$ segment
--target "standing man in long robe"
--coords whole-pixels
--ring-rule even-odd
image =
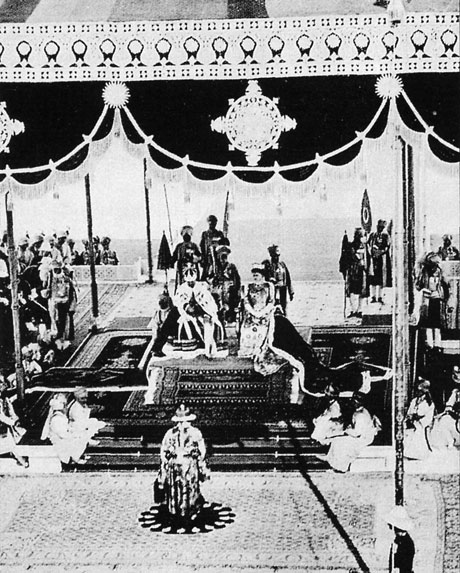
[[[162,441],[160,452],[161,463],[157,482],[165,489],[165,502],[169,513],[180,519],[189,519],[194,517],[200,510],[204,500],[200,492],[200,482],[205,481],[209,476],[209,471],[205,462],[206,450],[204,440],[200,430],[190,424],[197,418],[182,404],[171,419],[177,424],[167,431]]]
[[[209,226],[207,230],[202,233],[200,244],[200,248],[202,257],[202,268],[203,266],[202,280],[206,280],[211,276],[216,273],[216,254],[215,249],[220,244],[224,244],[228,245],[229,243],[222,231],[217,229],[218,218],[214,215],[209,215],[207,221]]]
[[[192,264],[195,268],[198,276],[199,272],[198,264],[201,260],[201,253],[197,244],[192,241],[193,227],[186,225],[182,227],[181,234],[183,241],[175,247],[172,257],[172,265],[176,264],[176,278],[175,291],[185,281],[184,272],[187,265]]]
[[[384,303],[383,295],[384,288],[392,286],[390,251],[391,246],[389,234],[385,231],[386,225],[386,221],[380,219],[377,224],[377,230],[369,235],[367,246],[368,248],[368,260],[369,264],[368,271],[371,299],[371,303]]]
[[[286,314],[288,295],[291,302],[294,296],[294,291],[292,285],[290,273],[286,264],[280,260],[280,251],[278,245],[273,245],[267,248],[271,259],[263,262],[265,267],[266,279],[273,283],[275,287],[275,304],[280,306],[284,314]]]

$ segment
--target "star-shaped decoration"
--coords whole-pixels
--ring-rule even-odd
[[[277,149],[280,136],[283,132],[294,129],[297,124],[295,120],[287,116],[282,116],[278,107],[278,98],[271,99],[263,95],[260,87],[257,81],[251,79],[244,95],[236,100],[229,99],[229,108],[225,117],[221,116],[211,121],[211,129],[219,133],[226,134],[229,141],[229,149],[243,151],[250,166],[258,165],[262,153],[269,149]]]

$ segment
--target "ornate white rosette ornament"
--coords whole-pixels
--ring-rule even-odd
[[[386,74],[377,79],[375,90],[378,96],[383,99],[396,99],[401,93],[403,88],[403,84],[401,79],[397,76]]]
[[[103,101],[109,108],[118,109],[127,105],[130,95],[129,90],[125,84],[120,82],[113,82],[108,84],[104,87],[103,94]]]
[[[9,143],[12,136],[17,135],[24,132],[24,123],[14,119],[11,119],[6,110],[6,102],[0,102],[0,153],[9,153]]]
[[[295,128],[297,124],[295,120],[287,116],[282,116],[278,108],[278,98],[271,99],[263,95],[257,80],[250,80],[244,95],[236,100],[229,99],[229,108],[225,117],[220,117],[211,121],[211,129],[219,133],[226,134],[230,142],[229,150],[237,149],[244,152],[249,166],[257,166],[263,152],[270,149],[277,149],[281,133]]]

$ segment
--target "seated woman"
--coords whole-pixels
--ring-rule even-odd
[[[372,416],[362,403],[363,396],[356,392],[350,400],[350,411],[343,416],[343,423],[344,429],[343,434],[332,437],[330,441],[330,448],[326,457],[326,460],[335,471],[342,472],[347,472],[350,468],[351,463],[355,460],[366,447],[372,444],[377,434],[381,428],[380,422],[376,416]]]
[[[317,417],[313,419],[314,429],[311,437],[323,445],[329,445],[332,438],[339,435],[343,435],[344,431],[342,409],[339,400],[339,391],[332,385],[328,385],[325,390],[325,394],[327,398],[327,405],[323,412]]]
[[[196,350],[200,349],[200,354],[203,350],[208,359],[218,355],[226,355],[224,336],[224,329],[218,317],[218,308],[206,282],[197,281],[197,272],[195,266],[191,264],[187,264],[184,270],[184,276],[185,282],[178,287],[173,299],[174,307],[169,313],[157,334],[152,348],[154,357],[164,357],[163,347],[171,336],[174,340],[173,344],[175,350],[182,351],[184,358],[188,352],[190,357],[197,356]]]
[[[420,381],[416,389],[415,396],[411,401],[405,419],[404,448],[404,457],[411,459],[425,459],[429,454],[429,446],[427,440],[427,430],[432,424],[435,412],[434,403],[430,391],[430,384],[427,380],[419,379]]]
[[[73,463],[80,465],[86,463],[83,457],[90,438],[88,430],[76,431],[72,430],[67,414],[67,399],[65,394],[59,393],[54,395],[50,401],[49,408],[49,413],[43,429],[41,439],[44,440],[49,439],[53,445],[57,455],[62,463],[66,465]]]
[[[265,268],[262,264],[253,264],[252,269],[253,281],[247,287],[243,302],[243,316],[241,324],[238,356],[243,357],[249,357],[254,359],[254,369],[264,375],[273,374],[288,362],[292,367],[296,379],[292,381],[291,392],[291,402],[295,403],[301,401],[300,393],[309,393],[307,386],[315,380],[317,373],[325,368],[318,360],[311,346],[306,342],[287,318],[278,312],[274,303],[274,289],[273,284],[266,281],[264,276]]]
[[[161,462],[158,477],[158,484],[165,489],[164,501],[170,514],[180,519],[188,520],[194,517],[200,510],[204,500],[200,492],[200,482],[204,481],[209,478],[209,471],[205,462],[206,451],[203,437],[199,429],[192,427],[191,423],[196,417],[182,404],[171,419],[177,424],[167,431],[162,441],[160,453]]]

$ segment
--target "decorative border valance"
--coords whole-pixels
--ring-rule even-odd
[[[393,27],[387,15],[327,16],[275,19],[228,20],[52,24],[0,24],[0,82],[107,81],[206,79],[246,79],[266,77],[349,75],[376,75],[389,73],[452,72],[460,70],[459,53],[459,13],[409,13],[401,24]]]
[[[378,139],[386,132],[388,103],[391,107],[392,122],[404,131],[404,136],[409,141],[417,137],[418,143],[430,148],[447,165],[458,163],[460,155],[458,147],[439,136],[420,114],[404,90],[400,77],[386,75],[378,79],[375,88],[381,102],[373,118],[364,130],[356,133],[352,140],[328,153],[305,159],[304,161],[282,165],[259,166],[206,163],[177,155],[156,142],[154,133],[146,133],[129,109],[130,93],[126,85],[119,83],[108,84],[103,90],[104,108],[93,129],[74,150],[57,160],[40,166],[13,169],[8,167],[0,170],[0,181],[2,189],[23,198],[33,198],[38,193],[47,193],[52,187],[54,178],[69,181],[81,175],[80,170],[88,168],[87,161],[100,157],[108,148],[115,138],[123,142],[128,150],[150,161],[153,168],[158,172],[186,171],[194,178],[203,182],[236,179],[249,183],[265,183],[272,179],[301,183],[311,176],[321,166],[342,166],[354,161],[367,139]],[[404,101],[415,119],[415,131],[406,126],[398,113],[397,101]]]

